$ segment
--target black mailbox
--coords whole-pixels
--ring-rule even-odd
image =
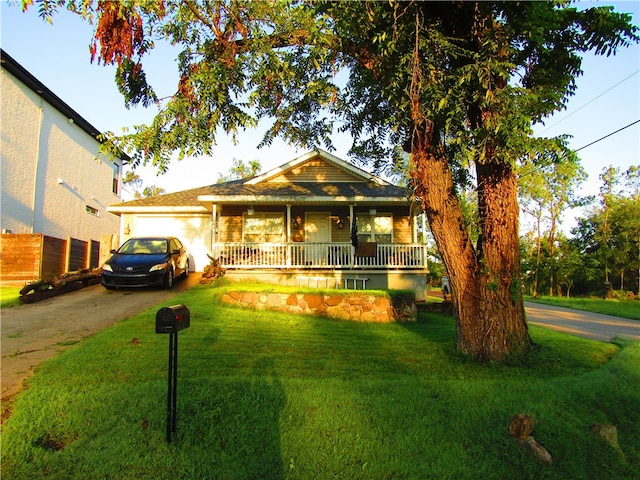
[[[176,333],[190,327],[190,310],[184,305],[180,304],[160,309],[156,315],[156,333]]]

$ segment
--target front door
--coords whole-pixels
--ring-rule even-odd
[[[305,258],[307,265],[316,266],[326,266],[328,259],[328,245],[331,241],[331,234],[330,213],[306,213],[305,226],[305,241],[311,245],[305,245]]]
[[[309,243],[327,243],[331,242],[330,217],[329,213],[306,213],[305,230],[305,241]]]

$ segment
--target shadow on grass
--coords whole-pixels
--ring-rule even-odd
[[[282,461],[279,416],[286,403],[286,393],[275,370],[273,359],[265,357],[255,359],[250,376],[244,377],[209,377],[187,378],[180,387],[184,398],[178,414],[178,436],[179,448],[190,455],[189,463],[193,465],[195,470],[190,472],[191,478],[215,478],[207,475],[213,475],[217,478],[256,478],[276,480],[286,478]]]

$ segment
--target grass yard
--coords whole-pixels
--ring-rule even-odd
[[[232,308],[215,302],[212,287],[198,286],[170,303],[183,303],[191,309],[191,328],[179,334],[178,424],[175,442],[165,443],[168,336],[154,334],[156,307],[107,329],[43,365],[16,402],[2,433],[2,477],[14,479],[430,479],[638,479],[640,470],[640,343],[614,344],[590,341],[534,327],[530,328],[537,347],[528,364],[505,366],[477,364],[455,353],[455,326],[451,317],[432,315],[415,324],[365,324]],[[534,418],[533,436],[553,455],[553,465],[542,465],[519,447],[507,432],[512,415],[526,412]],[[598,440],[589,430],[596,422],[615,424],[624,456]]]
[[[540,303],[556,306],[581,310],[610,315],[637,320],[640,320],[640,301],[636,300],[625,300],[609,299],[605,300],[596,298],[586,298],[578,297],[574,298],[541,296],[536,298],[528,297],[525,300]]]
[[[20,286],[0,286],[0,308],[5,308],[20,305],[20,290],[23,288]]]

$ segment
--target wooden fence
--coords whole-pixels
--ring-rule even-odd
[[[100,241],[93,240],[85,241],[69,237],[65,240],[41,234],[2,234],[0,246],[0,279],[15,281],[29,281],[41,279],[49,279],[60,274],[85,268],[95,268],[102,264],[108,256],[110,248],[117,248],[117,236],[102,237]]]

